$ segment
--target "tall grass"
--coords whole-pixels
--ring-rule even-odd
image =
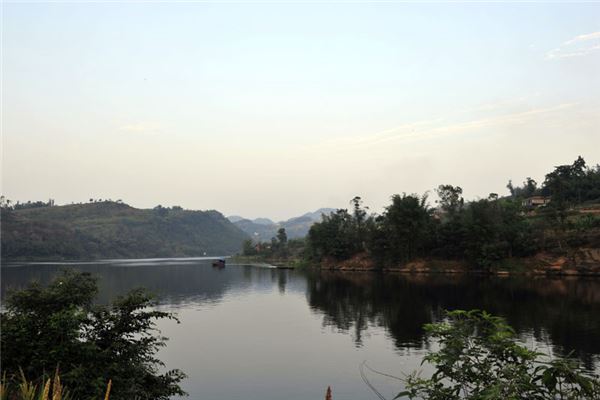
[[[42,380],[43,385],[39,385],[27,379],[21,368],[20,373],[20,381],[15,385],[9,385],[5,371],[0,382],[0,400],[75,400],[74,398],[62,384],[57,370],[53,378]],[[106,391],[104,396],[104,400],[110,400],[110,393],[112,386],[112,380],[109,380]]]

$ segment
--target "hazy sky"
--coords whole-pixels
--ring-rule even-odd
[[[4,2],[2,50],[3,138],[2,193],[12,200],[54,199],[61,204],[96,198],[122,199],[135,207],[180,205],[192,209],[216,209],[226,214],[283,219],[322,207],[348,207],[350,198],[358,194],[377,212],[395,192],[422,193],[444,182],[462,186],[467,198],[485,197],[490,192],[505,193],[508,179],[521,183],[527,175],[539,180],[555,165],[570,163],[580,154],[591,164],[600,163],[600,3],[426,3],[275,3],[271,2],[203,3],[42,3]]]

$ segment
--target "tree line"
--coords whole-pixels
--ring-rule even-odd
[[[288,238],[285,228],[279,228],[277,232],[276,236],[272,237],[270,241],[264,241],[248,239],[243,242],[242,255],[250,257],[255,257],[264,260],[286,260],[291,258],[296,259],[304,257],[303,252],[305,248],[305,242],[304,238],[296,238],[292,239]]]
[[[512,195],[503,197],[493,192],[485,199],[465,201],[461,187],[447,184],[441,185],[435,190],[439,198],[436,208],[430,206],[428,194],[396,194],[391,197],[391,202],[380,215],[369,214],[360,197],[352,198],[352,209],[339,209],[311,227],[307,239],[306,256],[315,261],[330,259],[339,261],[349,259],[359,254],[367,254],[378,267],[392,266],[427,257],[465,261],[473,267],[486,268],[504,259],[530,256],[541,250],[557,248],[563,250],[571,245],[576,246],[585,244],[585,235],[579,234],[589,228],[600,227],[600,219],[589,215],[585,217],[572,217],[573,207],[587,203],[600,202],[600,166],[587,167],[583,158],[579,157],[572,164],[558,166],[546,175],[542,186],[529,177],[521,186],[514,187],[511,181],[507,186]],[[523,199],[536,195],[544,197],[548,202],[533,212],[523,205]]]

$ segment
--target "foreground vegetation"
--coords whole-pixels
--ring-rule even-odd
[[[64,387],[61,381],[60,376],[57,370],[53,378],[47,378],[44,384],[43,380],[39,385],[32,381],[28,381],[21,370],[21,380],[17,385],[8,386],[6,379],[5,373],[0,384],[0,400],[75,400],[70,394],[68,388]],[[105,393],[102,399],[106,400],[110,400],[110,393],[112,386],[112,381],[109,380]]]
[[[156,335],[154,320],[163,318],[176,319],[172,314],[153,309],[152,297],[142,290],[135,290],[108,306],[92,305],[97,291],[96,279],[86,273],[65,272],[45,288],[33,283],[28,289],[12,293],[6,301],[6,311],[1,314],[0,325],[2,332],[0,339],[0,348],[4,378],[3,393],[19,393],[26,383],[32,396],[37,392],[36,387],[45,387],[49,374],[56,372],[74,400],[99,399],[106,397],[108,381],[112,385],[111,399],[167,399],[174,395],[185,394],[178,384],[185,376],[180,370],[174,370],[158,373],[163,364],[155,355],[158,349],[165,345],[166,338]]]
[[[446,321],[425,326],[429,336],[439,344],[439,350],[431,352],[422,360],[435,366],[435,373],[429,378],[422,378],[417,371],[409,375],[406,381],[406,390],[398,394],[397,398],[433,400],[494,400],[517,399],[538,400],[575,399],[588,400],[600,399],[600,381],[598,377],[580,368],[575,360],[567,358],[551,358],[541,353],[530,350],[516,342],[514,331],[503,319],[478,310],[468,311],[456,311],[448,312]]]
[[[165,399],[182,392],[179,386],[183,374],[176,370],[159,374],[160,361],[154,356],[158,347],[164,345],[164,339],[152,333],[155,318],[173,318],[171,314],[154,311],[147,295],[141,291],[135,291],[110,306],[92,306],[92,300],[97,289],[94,279],[89,274],[66,272],[46,288],[35,285],[11,295],[1,319],[2,335],[0,345],[4,378],[0,387],[1,399],[26,400],[113,399]],[[452,311],[440,322],[425,326],[433,350],[423,359],[434,367],[434,373],[430,378],[414,372],[405,379],[406,388],[398,397],[427,400],[480,399],[498,400],[503,399],[600,399],[600,383],[597,377],[581,368],[577,362],[569,358],[551,358],[526,348],[519,343],[513,330],[501,319],[482,311]],[[369,291],[380,296],[380,300],[389,306],[391,296],[400,294],[412,305],[419,296],[398,284],[389,285],[399,293],[371,284],[352,292],[342,285],[334,284],[336,289],[361,308],[358,312],[363,328],[365,320],[393,318],[397,328],[410,326],[403,311],[386,308],[387,317],[369,316],[379,308],[363,296]],[[309,286],[315,285],[327,295],[321,298],[310,289],[310,307],[328,307],[338,313],[348,313],[353,305],[332,302],[339,296],[332,296],[327,280],[314,281]],[[338,278],[344,276],[383,278],[380,274],[339,274],[324,272]],[[349,317],[331,318],[347,325]],[[429,318],[434,307],[424,307]]]
[[[19,204],[13,204],[3,198],[1,212],[2,258],[6,260],[17,259],[80,259],[174,257],[231,254],[239,250],[247,235],[235,226],[217,211],[191,211],[176,207],[169,208],[160,206],[148,210],[136,209],[121,202],[103,201],[54,207],[53,202],[44,203],[40,202]]]
[[[454,260],[475,269],[488,269],[507,260],[532,256],[541,252],[548,252],[555,256],[573,257],[576,250],[583,248],[600,249],[600,213],[581,213],[586,204],[600,204],[600,165],[589,169],[581,157],[572,164],[559,166],[549,173],[541,187],[529,177],[520,188],[509,183],[510,196],[502,198],[492,192],[488,198],[466,202],[462,196],[462,187],[441,184],[436,191],[440,199],[435,210],[428,205],[428,195],[405,194],[392,196],[390,204],[382,215],[369,215],[358,196],[352,200],[353,207],[351,211],[343,209],[324,217],[322,222],[313,224],[308,234],[305,256],[316,263],[335,264],[355,257],[376,268],[396,267],[420,259]],[[548,204],[535,209],[522,204],[524,199],[537,194],[548,200]]]

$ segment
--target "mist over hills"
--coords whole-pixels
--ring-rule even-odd
[[[159,206],[153,209],[137,209],[120,202],[105,201],[92,203],[17,209],[1,208],[2,259],[36,259],[81,260],[111,258],[133,258],[176,257],[214,255],[229,255],[238,252],[248,235],[217,211],[200,211],[184,210],[179,207],[167,208]]]
[[[279,228],[284,228],[289,239],[297,238],[301,238],[306,236],[313,223],[321,221],[323,214],[327,215],[337,210],[332,208],[321,208],[313,212],[309,212],[297,217],[275,223],[271,220],[267,218],[258,218],[251,220],[236,215],[227,217],[232,223],[256,240],[267,241],[276,235]]]
[[[235,215],[234,215],[226,217],[233,223],[235,223],[240,221],[245,220],[249,221],[255,224],[264,225],[271,225],[275,224],[275,222],[268,218],[256,218],[252,220],[247,219],[243,217]]]

